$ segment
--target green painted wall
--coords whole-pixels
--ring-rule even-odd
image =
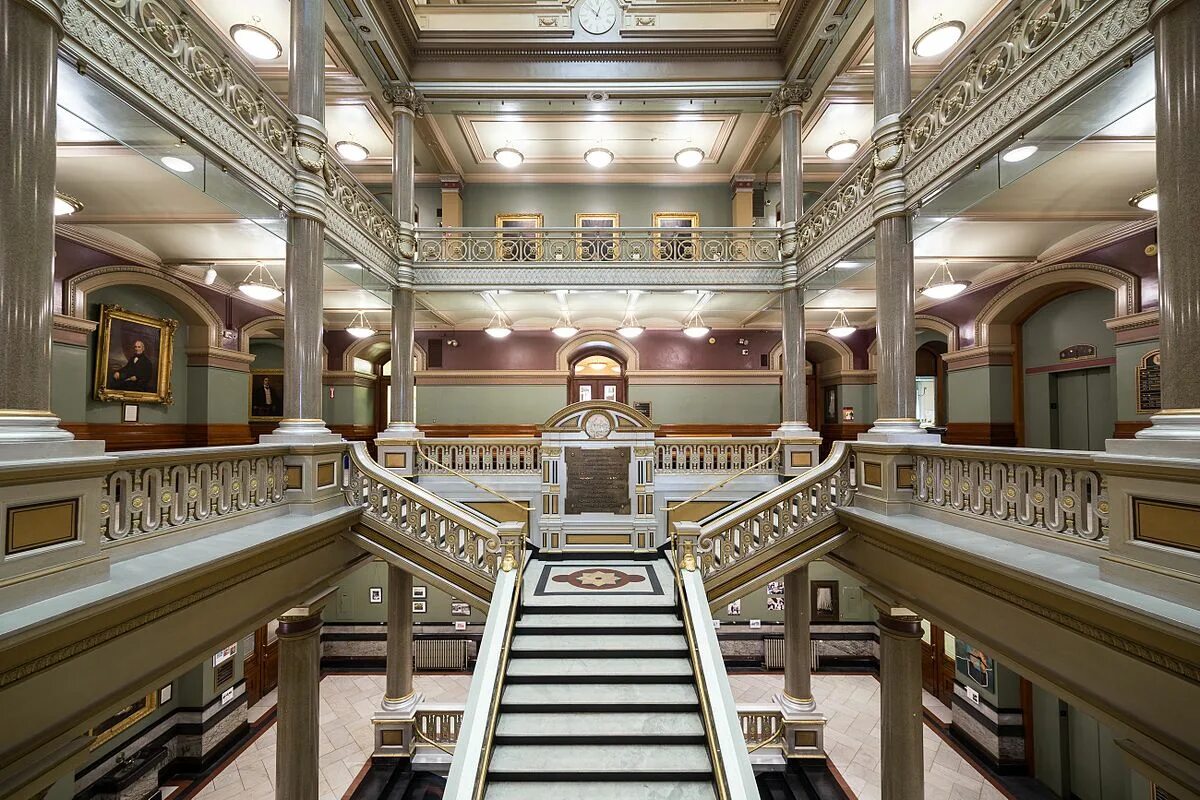
[[[817,559],[809,564],[809,581],[834,580],[839,582],[839,606],[840,620],[844,622],[871,622],[875,619],[872,606],[863,593],[861,583],[823,560]],[[745,623],[752,619],[759,619],[766,623],[782,623],[784,619],[784,610],[767,610],[767,589],[764,587],[741,598],[741,614],[736,616],[729,615],[726,607],[713,612],[713,617],[725,623]]]
[[[1059,797],[1065,797],[1068,792],[1068,778],[1067,743],[1058,697],[1034,684],[1033,689],[1033,711],[1032,715],[1034,768],[1036,779]]]
[[[419,385],[416,390],[417,422],[423,424],[509,424],[542,423],[566,404],[566,386],[552,385],[476,385],[456,386]]]
[[[187,367],[188,383],[187,422],[197,424],[227,424],[246,423],[248,410],[249,375],[245,372],[217,368]]]
[[[89,370],[90,356],[90,348],[78,347],[57,343],[52,346],[51,409],[63,422],[86,422],[87,399],[93,379],[92,374]]]
[[[252,363],[252,369],[256,370],[273,369],[283,369],[284,361],[282,342],[277,340],[252,340],[249,346],[249,352],[254,355],[255,359]]]
[[[1125,421],[1134,420],[1148,420],[1151,413],[1137,413],[1137,370],[1142,358],[1149,352],[1161,348],[1157,340],[1115,346],[1116,363],[1115,370],[1117,414],[1117,419]]]
[[[326,622],[337,623],[386,623],[387,594],[388,590],[387,566],[383,561],[372,560],[345,577],[339,584],[336,602],[327,608],[323,615]],[[414,578],[414,587],[425,587],[427,591],[427,613],[414,613],[414,623],[446,625],[463,620],[473,623],[484,623],[487,617],[481,610],[473,608],[470,616],[451,616],[450,611],[451,596]],[[376,604],[370,602],[370,587],[382,587],[384,602]]]
[[[489,184],[471,183],[463,188],[464,225],[468,227],[494,227],[496,214],[517,213],[542,213],[546,227],[574,227],[576,213],[620,213],[620,225],[630,227],[650,227],[655,212],[679,212],[700,213],[700,225],[707,227],[730,226],[732,211],[731,193],[728,185],[534,184]]]
[[[1033,688],[1033,730],[1035,778],[1061,798],[1069,796],[1078,800],[1139,800],[1149,797],[1149,782],[1132,770],[1117,743],[1115,733],[1081,710],[1067,704],[1065,719],[1061,716],[1059,699],[1052,693],[1035,684]]]
[[[323,417],[327,424],[346,425],[352,424],[365,425],[374,423],[374,404],[375,390],[374,386],[357,386],[341,385],[333,387],[324,386]],[[335,395],[330,398],[329,391],[332,387]]]
[[[947,413],[949,422],[1013,422],[1012,387],[1012,366],[981,366],[968,369],[955,370],[947,373]]]
[[[876,417],[876,388],[875,384],[834,385],[836,396],[836,419],[832,420],[828,419],[827,408],[823,407],[820,412],[823,422],[834,424],[872,424]],[[842,409],[851,406],[854,410],[854,420],[846,422],[842,420]],[[820,396],[822,404],[826,402],[823,389]]]
[[[734,385],[725,384],[715,385],[668,385],[632,383],[629,387],[630,402],[652,402],[652,418],[657,423],[728,424],[779,424],[781,417],[781,399],[779,386],[758,384]]]

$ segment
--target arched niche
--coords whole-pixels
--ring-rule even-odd
[[[826,368],[838,371],[849,371],[853,369],[853,353],[845,342],[819,329],[807,329],[805,333],[805,361],[817,365],[830,365]],[[768,362],[773,370],[783,370],[783,342],[781,341],[770,350]]]
[[[343,371],[354,371],[354,359],[366,360],[374,365],[381,365],[391,360],[391,340],[390,333],[377,333],[372,336],[357,340],[343,351],[341,367]],[[414,341],[413,352],[415,371],[423,371],[427,369],[427,356],[423,347],[418,343]]]
[[[556,356],[556,369],[567,374],[576,358],[577,354],[584,350],[603,352],[625,364],[625,374],[640,370],[639,355],[637,349],[631,342],[612,332],[598,331],[589,331],[579,333],[565,342],[558,350]]]

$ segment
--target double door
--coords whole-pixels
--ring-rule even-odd
[[[569,381],[569,403],[597,400],[605,400],[626,403],[626,382],[624,377],[584,378],[571,377]]]
[[[278,685],[278,640],[276,635],[277,621],[272,620],[269,624],[261,627],[254,632],[254,649],[245,657],[244,666],[248,706],[253,706]]]

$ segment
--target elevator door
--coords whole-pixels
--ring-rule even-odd
[[[1097,368],[1052,374],[1051,391],[1052,446],[1059,449],[1082,450],[1104,450],[1105,439],[1113,437],[1116,415],[1110,367]]]

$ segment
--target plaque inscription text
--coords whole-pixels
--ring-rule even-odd
[[[567,476],[565,514],[602,513],[628,515],[632,512],[629,488],[629,468],[631,457],[631,447],[597,448],[566,447],[564,451]]]

